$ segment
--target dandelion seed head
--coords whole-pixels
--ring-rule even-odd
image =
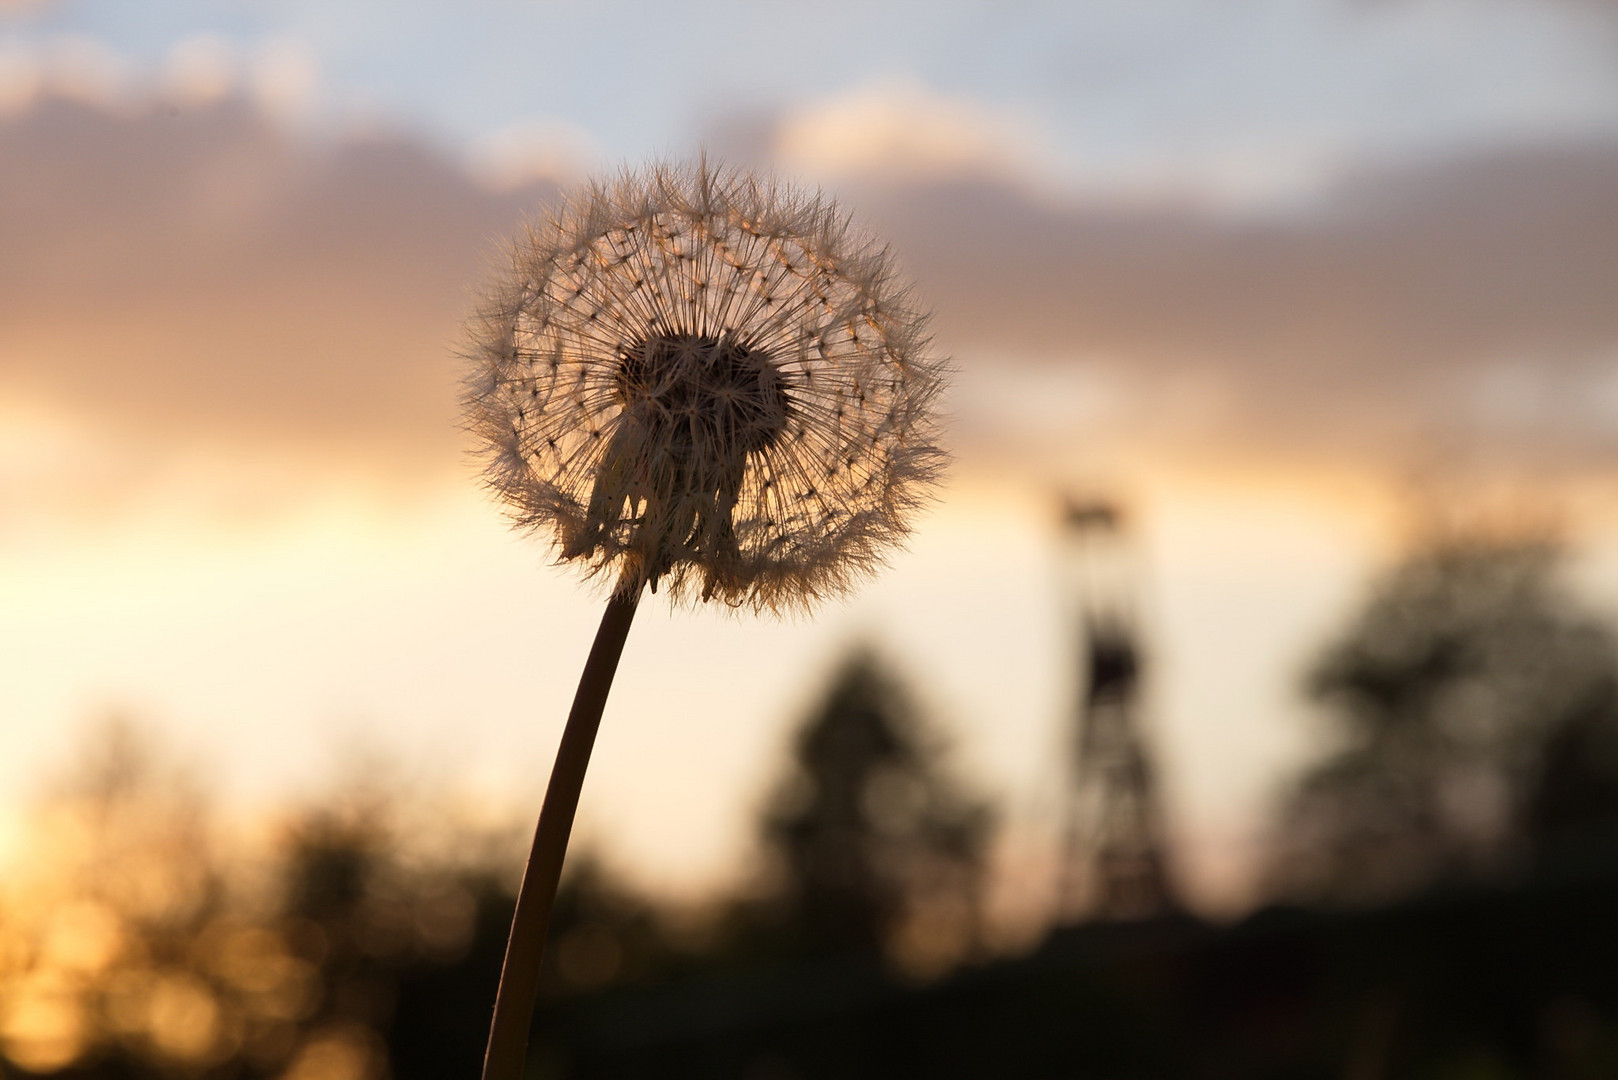
[[[762,609],[805,608],[873,570],[905,532],[945,461],[936,443],[935,407],[944,364],[931,354],[924,314],[912,307],[886,250],[856,231],[832,202],[745,172],[718,169],[703,161],[689,167],[663,166],[587,186],[521,238],[472,326],[467,414],[484,456],[487,479],[521,527],[550,538],[560,558],[633,587],[663,588],[677,601],[711,599]]]

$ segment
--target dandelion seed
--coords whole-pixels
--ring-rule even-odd
[[[488,481],[522,527],[550,536],[560,557],[633,589],[663,586],[675,599],[712,599],[764,609],[803,608],[873,569],[898,538],[942,465],[932,419],[942,365],[929,354],[923,316],[912,308],[885,251],[859,235],[830,201],[703,163],[689,169],[665,167],[589,187],[525,236],[472,333],[476,371],[466,398],[471,426],[484,442]],[[773,507],[818,497],[843,511],[831,518],[776,515]]]

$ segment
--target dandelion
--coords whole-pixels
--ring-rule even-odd
[[[560,556],[633,588],[664,583],[672,595],[769,609],[798,608],[845,588],[905,532],[905,520],[941,464],[932,436],[932,405],[939,386],[939,365],[927,355],[923,318],[910,307],[885,252],[857,235],[831,201],[701,165],[689,170],[662,168],[591,187],[518,243],[510,271],[475,328],[476,376],[468,399],[472,426],[485,445],[489,480],[523,528],[549,533]]]
[[[885,250],[858,233],[830,200],[702,161],[690,168],[660,167],[589,186],[515,244],[509,267],[473,326],[467,414],[483,449],[487,480],[521,528],[549,538],[559,559],[612,582],[612,593],[564,732],[514,919],[484,1073],[486,1080],[519,1076],[549,909],[601,710],[640,594],[661,589],[676,602],[716,601],[757,610],[805,610],[873,570],[904,532],[943,464],[933,418],[943,364],[930,354],[924,315],[912,306]]]

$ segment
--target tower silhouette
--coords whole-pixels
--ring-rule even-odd
[[[1113,920],[1143,918],[1169,913],[1179,907],[1166,869],[1161,812],[1155,770],[1141,730],[1140,696],[1143,659],[1133,601],[1136,574],[1121,514],[1111,503],[1067,500],[1062,509],[1065,565],[1076,624],[1078,675],[1073,722],[1066,749],[1066,786],[1057,918],[1059,922],[1090,918]]]

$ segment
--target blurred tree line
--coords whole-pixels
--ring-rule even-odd
[[[758,815],[758,874],[748,889],[701,912],[675,912],[628,887],[587,850],[572,857],[553,922],[530,1074],[536,1078],[797,1080],[926,1076],[1275,1078],[1599,1078],[1618,1074],[1618,705],[1618,632],[1576,599],[1561,546],[1543,533],[1434,530],[1372,584],[1364,603],[1320,652],[1304,680],[1331,741],[1281,804],[1267,886],[1274,904],[1229,927],[1178,914],[1057,928],[1032,954],[993,957],[984,946],[982,900],[994,812],[960,780],[913,698],[871,651],[851,655],[801,725]],[[221,833],[205,799],[127,727],[112,727],[36,815],[17,874],[0,885],[0,1077],[238,1080],[425,1080],[477,1074],[526,828],[471,831],[421,793],[364,782],[288,814],[251,859]]]
[[[0,891],[0,1076],[318,1080],[426,1080],[477,1075],[521,858],[521,831],[474,833],[433,823],[435,808],[373,783],[354,783],[324,804],[305,807],[281,822],[268,857],[243,859],[219,835],[204,797],[167,766],[128,724],[114,724],[31,824],[25,874]],[[704,971],[753,966],[851,962],[915,976],[940,974],[972,952],[978,942],[979,900],[991,820],[987,807],[945,769],[943,749],[902,688],[870,653],[851,657],[804,726],[760,821],[761,873],[748,895],[718,902],[692,926],[620,883],[588,852],[575,853],[554,914],[541,1013],[540,1052],[566,1052],[569,1002]]]
[[[1342,633],[1325,647],[1306,676],[1307,692],[1325,711],[1336,747],[1301,779],[1277,818],[1280,834],[1268,884],[1277,897],[1314,903],[1383,904],[1435,885],[1500,878],[1503,873],[1549,873],[1613,859],[1618,832],[1618,636],[1607,621],[1582,607],[1565,582],[1565,549],[1546,532],[1473,528],[1431,530],[1416,549],[1374,583],[1366,603]]]

